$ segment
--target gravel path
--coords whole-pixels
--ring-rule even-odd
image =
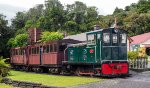
[[[150,71],[146,71],[148,72],[137,73],[133,73],[132,77],[124,78],[117,78],[105,80],[102,82],[98,82],[87,84],[74,87],[71,88],[150,88]]]

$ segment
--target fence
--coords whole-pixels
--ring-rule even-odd
[[[139,58],[134,60],[129,60],[129,68],[132,69],[148,69],[149,68],[148,64],[150,63],[148,60],[149,59],[143,58]]]

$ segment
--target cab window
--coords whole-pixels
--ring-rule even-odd
[[[121,39],[121,43],[124,43],[122,44],[126,43],[126,34],[120,34]]]
[[[95,45],[96,43],[96,34],[90,34],[86,36],[88,37],[87,38],[88,42],[86,42],[90,45]]]
[[[103,39],[104,43],[110,43],[110,34],[108,33],[103,33]]]
[[[117,43],[117,34],[113,34],[113,43]]]

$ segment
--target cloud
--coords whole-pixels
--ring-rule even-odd
[[[17,7],[5,4],[0,4],[0,14],[2,14],[6,16],[6,19],[10,21],[16,14],[17,12],[22,11],[26,11],[27,9],[28,8],[18,7]]]

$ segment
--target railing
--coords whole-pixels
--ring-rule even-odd
[[[129,60],[129,68],[132,69],[148,69],[149,68],[148,63],[150,63],[148,60],[149,59],[143,58],[139,58],[134,60]]]

